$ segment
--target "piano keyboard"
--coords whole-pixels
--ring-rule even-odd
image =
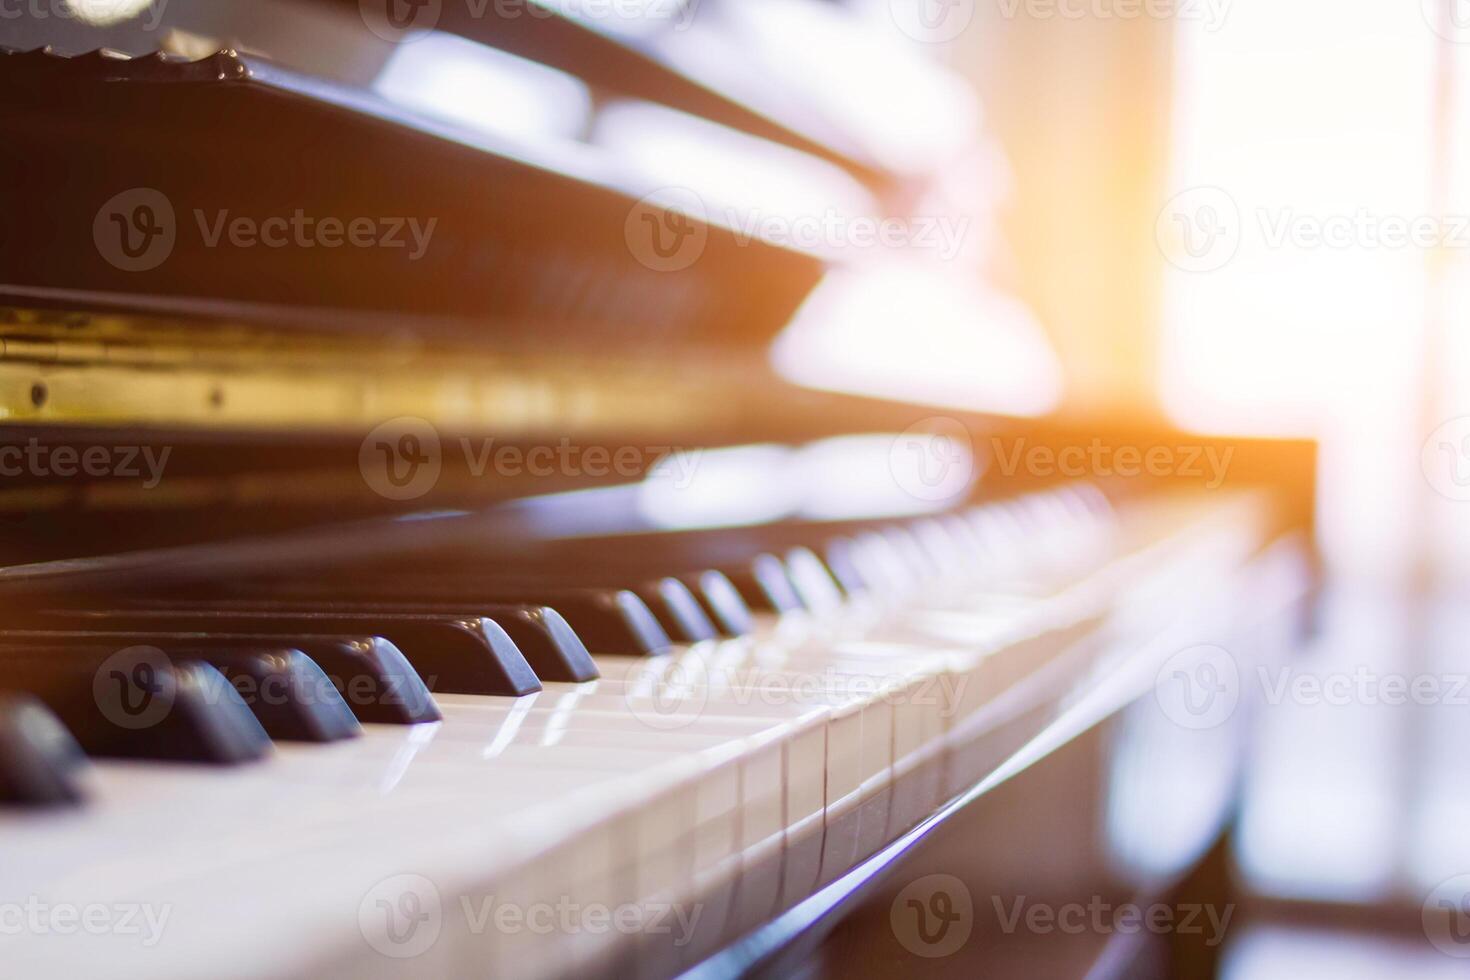
[[[1070,487],[731,563],[715,572],[666,567],[654,588],[638,585],[650,563],[627,553],[585,581],[638,571],[621,590],[549,585],[543,574],[504,567],[485,590],[509,601],[478,609],[460,593],[437,603],[411,574],[395,604],[396,573],[380,568],[374,590],[318,581],[224,597],[151,597],[111,608],[101,601],[62,610],[17,609],[0,641],[20,683],[0,679],[0,958],[8,975],[218,977],[676,975],[831,882],[989,774],[1016,748],[997,735],[1028,712],[1050,716],[1129,664],[1147,673],[1158,639],[1230,595],[1230,583],[1261,546],[1266,525],[1259,498],[1224,493],[1110,506],[1090,487]],[[129,729],[163,691],[173,700],[166,716]],[[91,759],[86,762],[52,716],[65,719]]]

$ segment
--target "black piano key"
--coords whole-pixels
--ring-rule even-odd
[[[718,638],[720,633],[690,589],[676,578],[666,577],[642,586],[637,590],[669,635],[683,642],[699,642]]]
[[[970,523],[959,514],[949,514],[940,518],[941,522],[959,551],[964,570],[972,572],[977,570],[982,566],[986,550],[984,543]]]
[[[1030,534],[1013,512],[999,503],[971,510],[966,515],[978,534],[992,552],[1005,553],[1023,548]]]
[[[385,637],[408,659],[431,691],[498,696],[522,696],[540,691],[541,683],[509,635],[497,623],[484,617],[407,613],[393,611],[305,612],[264,609],[215,610],[161,605],[135,608],[47,610],[39,616],[44,625],[66,624],[65,628],[114,631],[255,633],[288,636],[318,634],[368,634]]]
[[[748,565],[727,570],[726,574],[750,609],[783,614],[798,611],[805,608],[790,579],[787,569],[781,560],[770,554],[759,554]]]
[[[893,595],[903,595],[918,589],[921,584],[921,577],[918,571],[899,551],[892,540],[877,531],[868,531],[858,534],[854,540],[855,546],[854,557],[862,561],[863,575],[871,581],[881,582],[883,591]]]
[[[789,549],[785,557],[785,565],[792,584],[802,602],[807,608],[821,612],[830,612],[840,607],[843,601],[841,591],[831,573],[816,554],[805,546]]]
[[[84,795],[77,779],[86,766],[85,756],[73,737],[50,710],[32,696],[0,694],[0,807],[57,807],[80,804]]]
[[[932,566],[937,568],[943,574],[948,576],[958,574],[965,567],[965,556],[961,547],[946,527],[939,521],[932,519],[923,519],[913,523],[909,528],[914,540],[928,557]]]
[[[750,609],[738,590],[724,573],[714,570],[707,570],[682,577],[683,581],[700,602],[711,619],[725,636],[743,636],[753,631],[754,627]]]
[[[278,740],[310,742],[331,742],[355,737],[361,734],[361,726],[339,692],[320,667],[299,650],[286,648],[253,650],[196,648],[177,652],[193,655],[219,669],[236,688],[271,737]]]
[[[401,601],[386,598],[381,601],[334,601],[313,606],[323,612],[372,608],[415,613],[488,618],[505,630],[541,681],[570,682],[578,683],[597,679],[600,674],[583,640],[559,612],[544,605],[469,601],[440,603]]]
[[[418,673],[395,645],[383,637],[306,637],[291,637],[292,643],[315,661],[337,687],[344,700],[361,722],[388,724],[412,724],[442,720],[442,714],[430,691]]]
[[[411,724],[441,720],[442,714],[422,679],[395,646],[383,637],[296,635],[274,637],[262,633],[130,632],[108,630],[66,634],[109,640],[117,648],[141,644],[188,649],[204,647],[245,648],[279,644],[301,651],[323,671],[324,675],[359,721],[388,724]],[[51,635],[54,631],[45,631],[0,631],[0,645],[35,642],[38,635]]]
[[[634,591],[623,589],[588,589],[570,591],[546,597],[546,604],[556,609],[571,623],[590,648],[604,654],[637,656],[663,653],[673,646],[673,642],[646,603]]]
[[[279,615],[312,615],[390,613],[466,619],[488,618],[504,629],[541,681],[582,682],[598,679],[599,672],[582,640],[558,612],[542,605],[477,602],[448,603],[343,597],[341,590],[324,599],[320,589],[297,596],[289,585],[283,585],[272,599],[226,599],[169,603],[172,611],[192,610],[222,613],[233,611],[273,612]],[[363,638],[365,642],[375,641],[387,648],[383,656],[391,658],[396,679],[389,686],[375,681],[369,695],[387,694],[387,687],[403,688],[399,699],[415,718],[368,718],[359,713],[363,721],[432,721],[441,717],[426,686],[396,648],[384,638]],[[344,638],[292,638],[293,643],[318,661],[317,647],[307,648],[312,643]],[[374,673],[381,673],[387,665],[379,664]]]
[[[544,606],[553,610],[567,623],[587,648],[600,654],[641,656],[665,652],[674,643],[647,604],[632,590],[612,587],[563,588],[522,584],[514,581],[496,582],[477,579],[460,594],[448,594],[439,582],[422,591],[425,596],[438,596],[435,601],[466,608],[500,604],[527,604]]]
[[[101,657],[128,646],[154,646],[172,660],[197,659],[216,667],[234,687],[272,738],[291,741],[328,742],[358,736],[362,729],[338,691],[319,666],[300,651],[288,647],[205,642],[184,635],[174,637],[140,634],[125,635],[80,631],[0,631],[0,663],[6,650],[15,648],[65,646],[72,649],[88,649]]]
[[[313,632],[368,632],[388,638],[412,664],[431,691],[498,696],[523,696],[541,691],[541,682],[513,640],[497,622],[477,615],[455,616],[366,612],[358,613],[293,615],[277,620],[265,613],[262,619],[280,624],[269,631],[309,629]]]
[[[826,544],[823,550],[825,564],[846,595],[855,596],[868,591],[874,583],[868,582],[860,569],[861,560],[854,552],[855,544],[850,538],[836,538]]]
[[[385,607],[427,605],[443,614],[451,610],[494,610],[495,621],[500,621],[501,613],[537,607],[554,612],[554,617],[543,613],[526,620],[518,615],[505,617],[517,621],[517,629],[528,629],[537,618],[557,630],[539,630],[538,648],[555,663],[562,680],[593,680],[598,669],[585,654],[588,648],[601,653],[639,656],[663,652],[673,644],[648,605],[630,589],[566,588],[473,580],[471,585],[447,583],[438,578],[394,585],[394,592],[402,598],[382,598]],[[559,625],[568,624],[565,633]]]
[[[899,525],[884,527],[880,534],[881,538],[888,542],[901,561],[908,566],[918,581],[929,581],[940,574],[941,569],[931,555],[920,544],[914,534],[906,527]]]
[[[6,684],[35,696],[51,709],[89,755],[233,765],[262,758],[270,752],[270,738],[234,688],[215,667],[197,660],[174,660],[156,648],[136,646],[104,654],[94,649],[57,646],[9,649],[4,656]]]
[[[507,631],[521,648],[539,676],[548,681],[583,682],[597,679],[600,674],[584,642],[562,615],[550,607],[537,605],[505,606],[496,605],[486,609]]]

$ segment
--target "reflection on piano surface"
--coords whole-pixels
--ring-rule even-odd
[[[401,976],[716,975],[789,969],[918,842],[1003,783],[1146,696],[1166,672],[1214,670],[1201,642],[1268,629],[1304,589],[1293,534],[1310,525],[1310,504],[1280,489],[1312,466],[1309,446],[1239,443],[1224,488],[1177,479],[1067,479],[990,458],[985,439],[1052,451],[1088,441],[1061,423],[1023,420],[1055,407],[1056,366],[1028,312],[998,287],[993,195],[1004,179],[963,87],[929,59],[839,3],[792,2],[589,5],[178,0],[167,5],[78,4],[67,18],[28,16],[0,23],[0,117],[15,149],[0,164],[8,211],[0,285],[0,511],[6,526],[0,572],[0,908],[27,908],[47,926],[0,933],[5,972],[26,976]],[[1168,835],[1118,846],[1155,885],[1195,863],[1219,831],[1229,796],[1203,793]],[[1112,446],[1171,445],[1179,434],[1116,429]],[[98,927],[64,929],[71,908]]]

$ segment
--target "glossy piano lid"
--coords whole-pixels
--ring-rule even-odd
[[[976,134],[979,110],[962,83],[932,57],[934,47],[904,31],[901,17],[871,16],[822,0],[637,0],[615,3],[526,0],[405,4],[390,18],[390,0],[193,0],[188,4],[140,0],[108,0],[89,15],[45,21],[6,20],[0,43],[21,49],[49,45],[62,54],[77,54],[103,47],[134,55],[150,53],[172,32],[266,55],[280,64],[366,87],[395,57],[435,33],[459,35],[582,81],[604,102],[627,98],[654,103],[789,147],[837,165],[881,193],[930,177]],[[804,56],[817,43],[827,54],[819,63]]]
[[[607,154],[585,144],[519,139],[430,118],[361,87],[306,75],[231,49],[192,60],[163,55],[129,59],[94,52],[67,59],[43,50],[0,54],[0,82],[11,96],[0,112],[8,131],[25,133],[26,153],[9,156],[0,169],[5,184],[30,189],[10,222],[29,243],[0,286],[55,289],[422,316],[426,333],[441,316],[479,319],[486,340],[545,343],[559,334],[586,344],[675,344],[763,350],[820,276],[821,261],[729,226],[691,192],[651,185]],[[107,167],[76,168],[72,161],[106,156]]]
[[[481,8],[473,4],[427,4],[419,8],[413,27],[399,34],[406,44],[426,28],[457,33],[575,75],[599,91],[653,102],[808,153],[841,166],[876,190],[892,190],[907,181],[925,178],[973,137],[979,113],[971,95],[893,21],[866,20],[839,5],[815,0],[677,0],[602,5],[538,0]],[[325,0],[359,9],[381,29],[374,2]],[[805,57],[818,44],[825,52],[821,60]]]

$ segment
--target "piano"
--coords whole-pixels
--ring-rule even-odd
[[[1023,309],[984,284],[1005,276],[992,226],[1004,176],[970,95],[922,43],[865,7],[815,0],[580,4],[290,0],[75,3],[0,20],[0,183],[6,190],[0,246],[0,960],[7,975],[34,977],[778,976],[793,969],[928,836],[1105,720],[1151,699],[1187,722],[1201,709],[1170,680],[1216,670],[1218,643],[1240,652],[1295,614],[1310,588],[1311,445],[1195,437],[1147,421],[1007,413],[1048,404],[1040,381],[991,402],[1010,369],[934,382],[935,403],[895,393],[891,373],[852,362],[842,384],[822,372],[845,316],[916,309],[882,328],[903,354],[941,314],[1038,362]],[[1064,456],[1068,447],[1228,449],[1229,479],[999,464],[1001,444]],[[941,256],[915,237],[890,249],[860,243],[853,227],[919,228],[913,217],[943,213],[970,223],[964,250]],[[1227,820],[1227,801],[1196,816],[1195,836],[1151,880],[1182,874]],[[1197,779],[1228,784],[1228,764]]]

